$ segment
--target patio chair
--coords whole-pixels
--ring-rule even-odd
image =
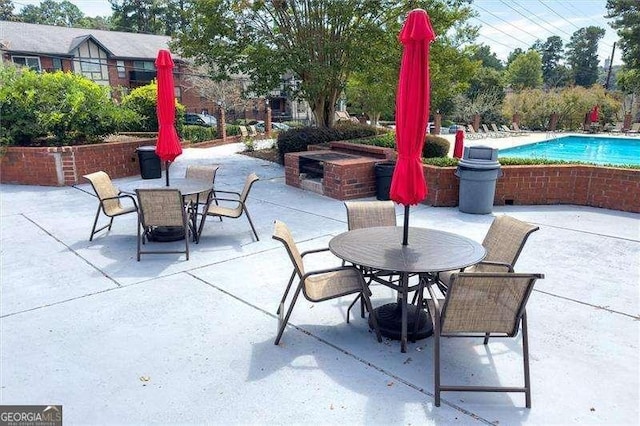
[[[186,212],[182,195],[179,190],[168,188],[161,188],[157,189],[135,189],[139,204],[138,225],[137,260],[140,261],[142,254],[186,253],[186,260],[189,260],[189,229],[187,213]],[[185,250],[142,250],[140,245],[146,245],[146,242],[151,240],[150,236],[156,227],[166,227],[183,228],[185,235]]]
[[[464,272],[513,272],[515,264],[530,234],[538,230],[538,226],[532,225],[509,216],[506,215],[496,216],[483,240],[482,244],[486,251],[486,257],[479,263],[463,269]],[[438,273],[437,280],[442,291],[446,291],[449,284],[451,275],[457,271],[445,271]]]
[[[372,319],[372,324],[375,330],[378,342],[382,341],[376,318],[369,298],[370,292],[364,281],[361,271],[354,266],[342,266],[313,271],[305,271],[303,259],[307,254],[326,252],[328,248],[311,250],[300,253],[287,226],[283,222],[276,220],[274,226],[273,238],[283,243],[294,268],[277,310],[278,320],[278,331],[274,344],[278,346],[301,290],[305,299],[311,302],[319,302],[357,293],[361,295]],[[292,297],[288,309],[284,315],[285,305],[290,289],[297,275],[298,283]],[[347,313],[347,323],[349,323],[349,317]]]
[[[636,136],[636,135],[640,134],[640,122],[636,122],[638,123],[633,123],[630,128],[626,133],[628,135]]]
[[[186,169],[185,177],[189,179],[194,179],[212,182],[214,185],[217,171],[220,166],[216,164],[212,165],[189,165]],[[205,206],[211,191],[208,191],[197,195],[186,195],[184,198],[186,204],[190,204],[196,209],[196,213],[200,213],[200,208]],[[214,191],[214,198],[215,196],[215,189]]]
[[[433,284],[427,287],[431,297],[429,311],[434,328],[434,392],[435,406],[440,406],[441,392],[449,391],[476,392],[524,392],[526,408],[531,408],[531,390],[529,360],[527,319],[525,307],[536,280],[544,278],[544,274],[520,274],[508,272],[506,273],[457,273],[451,276],[451,284],[444,300],[439,299]],[[483,337],[486,346],[490,337],[515,337],[521,327],[524,375],[524,387],[508,386],[491,386],[445,385],[441,383],[440,369],[441,359],[440,354],[442,341],[441,337],[464,337],[468,338]],[[491,362],[483,364],[490,366]]]
[[[242,138],[244,139],[248,138],[249,134],[248,133],[247,127],[240,125],[239,128],[240,133]]]
[[[236,219],[240,217],[244,214],[247,218],[256,241],[260,240],[253,224],[249,213],[246,204],[247,199],[252,186],[259,178],[255,173],[251,173],[246,179],[242,192],[237,192],[217,190],[211,192],[204,208],[198,230],[198,241],[202,233],[207,216],[211,216],[220,218],[224,217]],[[229,207],[230,202],[233,206]],[[223,197],[219,196],[223,193]]]
[[[396,226],[396,213],[393,201],[345,201],[345,205],[347,212],[348,230],[381,226]],[[365,316],[365,306],[359,294],[349,307],[347,311],[347,316],[349,316],[350,311],[357,301],[361,300],[361,317]],[[368,286],[371,281],[367,282]]]
[[[105,229],[110,230],[113,222],[114,217],[130,213],[137,212],[137,205],[135,199],[132,195],[121,193],[113,184],[108,174],[103,171],[100,171],[82,176],[90,182],[99,201],[99,202],[89,240],[91,242],[95,234]],[[97,229],[96,228],[99,216],[101,211],[110,218],[109,223]],[[132,206],[124,207],[120,202],[125,199],[131,200]]]
[[[255,125],[249,125],[248,127],[249,133],[248,137],[256,137],[258,134],[257,130]]]

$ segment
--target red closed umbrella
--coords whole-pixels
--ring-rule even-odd
[[[458,159],[462,158],[463,154],[464,138],[464,132],[462,129],[458,129],[457,131],[456,129],[455,139],[455,143],[454,148],[453,157]]]
[[[593,124],[594,123],[598,122],[599,118],[599,109],[598,105],[595,105],[591,111],[590,114],[590,120]]]
[[[414,9],[409,13],[398,38],[403,45],[403,51],[396,100],[396,141],[398,157],[392,180],[390,191],[390,199],[405,205],[403,245],[407,245],[408,234],[409,206],[414,205],[425,199],[427,194],[427,187],[423,172],[421,157],[429,114],[430,89],[429,74],[429,53],[430,43],[435,37],[427,12],[421,9]]]
[[[173,71],[174,63],[168,50],[160,50],[155,63],[157,71],[157,106],[156,106],[159,129],[158,134],[158,138],[155,152],[161,159],[166,162],[166,186],[169,186],[169,165],[182,153],[182,149],[178,135],[175,128],[175,100]]]

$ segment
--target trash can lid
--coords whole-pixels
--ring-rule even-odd
[[[459,159],[458,167],[462,168],[471,169],[478,169],[485,170],[496,169],[502,167],[498,161],[487,160],[469,159]]]
[[[136,149],[139,151],[155,151],[156,147],[154,146],[141,146]]]

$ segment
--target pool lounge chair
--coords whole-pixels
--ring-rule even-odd
[[[512,136],[519,136],[522,134],[516,131],[511,129],[505,125],[501,125],[500,127],[505,134]]]
[[[632,124],[630,129],[626,132],[626,134],[632,136],[636,136],[640,134],[640,122],[638,122]]]
[[[476,132],[473,126],[474,125],[469,124],[468,126],[467,124],[467,129],[466,136],[470,139],[480,139],[485,137],[485,135],[481,133]]]
[[[496,123],[490,123],[491,129],[492,129],[494,133],[498,135],[498,137],[506,137],[510,136],[509,133],[505,132],[497,127]]]
[[[522,135],[527,135],[529,134],[520,129],[518,123],[514,122],[513,121],[512,126],[514,130]]]

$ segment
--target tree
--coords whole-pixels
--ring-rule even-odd
[[[112,20],[112,27],[114,30],[141,33],[172,35],[179,29],[186,31],[188,28],[187,21],[184,13],[185,9],[192,4],[195,0],[109,0],[113,11]]]
[[[0,0],[0,21],[4,21],[9,20],[13,18],[13,14],[14,6],[11,0]]]
[[[490,46],[482,44],[480,45],[476,45],[471,47],[471,57],[473,60],[477,60],[481,61],[483,67],[487,68],[491,68],[497,70],[503,70],[504,66],[501,60],[497,58],[496,54],[492,52]]]
[[[621,73],[618,79],[619,86],[627,93],[640,93],[640,5],[637,1],[623,0],[607,0],[607,18],[616,18],[611,24],[611,27],[617,30],[620,38],[620,48],[622,51],[622,59],[624,62],[624,69]]]
[[[244,90],[242,80],[238,78],[230,79],[232,80],[216,81],[209,76],[211,72],[206,66],[192,67],[184,78],[184,83],[185,90],[196,90],[199,96],[208,100],[213,104],[223,104],[226,110],[240,111],[245,109],[248,104],[247,100],[244,96]]]
[[[462,17],[469,17],[470,9],[457,0],[452,8],[440,2],[426,1],[361,0],[320,0],[301,2],[280,0],[264,1],[202,0],[193,3],[186,11],[189,28],[177,35],[175,45],[183,56],[192,57],[199,63],[205,63],[217,70],[216,79],[228,79],[231,74],[245,74],[249,76],[253,93],[265,95],[280,84],[280,76],[291,72],[295,80],[301,82],[296,94],[308,101],[318,124],[332,127],[336,103],[342,93],[351,74],[357,71],[364,72],[370,64],[368,58],[377,57],[377,40],[384,39],[386,32],[404,18],[410,2],[414,7],[427,6],[437,34],[442,34]],[[389,48],[401,49],[397,42]]]
[[[539,41],[533,47],[540,53],[542,62],[542,69],[543,81],[547,88],[551,88],[563,85],[565,85],[566,72],[560,64],[561,59],[563,59],[563,44],[562,39],[558,36],[550,36],[544,43]]]
[[[536,88],[542,86],[542,63],[540,55],[536,50],[530,50],[529,51],[514,58],[508,67],[506,73],[507,82],[516,90],[521,90],[527,88]]]
[[[21,12],[17,15],[23,22],[39,24],[72,27],[76,25],[84,16],[84,15],[77,6],[70,2],[65,0],[59,3],[52,0],[46,0],[38,5],[28,5],[23,8]]]
[[[507,61],[507,66],[508,66],[519,56],[525,53],[523,49],[519,48],[515,48],[512,52],[509,53]]]
[[[571,69],[574,77],[575,84],[585,87],[590,87],[597,81],[598,75],[598,68],[599,62],[597,53],[599,40],[605,35],[605,29],[593,26],[578,29],[571,37],[570,41],[567,45],[567,62]]]

